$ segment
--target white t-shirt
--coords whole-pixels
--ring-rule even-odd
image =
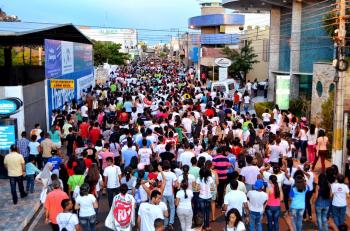
[[[76,231],[75,226],[79,224],[78,216],[76,214],[72,213],[66,213],[62,212],[58,214],[56,218],[57,222],[57,223],[59,226],[59,230],[61,230],[66,227],[67,231]]]
[[[270,122],[271,115],[270,114],[265,112],[265,113],[262,114],[263,121],[266,122]]]
[[[191,174],[188,174],[188,189],[194,190],[192,188],[193,182],[196,182],[195,176]],[[184,176],[182,175],[181,174],[178,178],[179,185],[180,183],[181,185],[181,183],[183,180]]]
[[[333,195],[332,205],[340,207],[348,206],[347,205],[346,195],[349,193],[349,189],[347,185],[346,184],[334,183],[331,186],[331,188]]]
[[[101,190],[101,186],[103,183],[103,179],[100,173],[99,175],[99,179],[96,185],[96,192],[99,192]]]
[[[152,154],[152,150],[149,148],[140,148],[138,152],[138,153],[140,157],[140,163],[143,163],[145,165],[150,165],[150,158]]]
[[[224,204],[227,205],[227,210],[226,212],[233,208],[236,208],[240,213],[242,217],[243,209],[243,203],[245,203],[247,202],[247,198],[246,194],[239,190],[233,190],[231,191],[225,195],[224,200]]]
[[[197,178],[196,183],[199,184],[200,192],[199,197],[203,199],[208,199],[212,197],[211,192],[211,186],[214,186],[214,181],[212,177],[211,176],[207,178],[207,182],[204,181],[204,177],[201,181],[200,177]]]
[[[164,173],[166,180],[166,182],[163,195],[166,196],[170,196],[174,195],[173,192],[173,187],[177,180],[176,174],[170,171],[165,171],[162,173]],[[163,180],[161,173],[159,173],[157,179],[161,181]]]
[[[30,142],[28,145],[29,149],[29,153],[35,155],[39,154],[38,147],[41,145],[37,142]]]
[[[251,82],[247,82],[246,84],[246,88],[249,92],[250,90],[251,92],[252,84]]]
[[[186,151],[182,153],[179,160],[182,164],[182,166],[187,165],[190,167],[191,167],[191,158],[195,156],[193,152],[189,151]]]
[[[79,214],[80,217],[87,217],[92,216],[96,214],[95,210],[93,206],[93,204],[96,200],[96,198],[91,194],[86,195],[88,196],[81,196],[79,195],[76,199],[76,204],[80,205]]]
[[[202,152],[204,153],[200,153],[197,157],[197,159],[198,159],[203,156],[203,158],[204,156],[207,162],[209,160],[212,161],[213,157],[206,152]]]
[[[247,166],[242,168],[240,175],[244,176],[245,178],[245,183],[251,185],[255,184],[257,177],[260,173],[259,168],[257,166],[253,166]]]
[[[81,108],[81,113],[82,117],[88,117],[88,113],[87,115],[88,111],[88,107],[85,105],[84,104]]]
[[[146,203],[141,203],[139,209],[138,214],[141,219],[140,231],[153,231],[155,230],[154,226],[154,222],[157,218],[164,219],[164,217],[163,212],[161,207],[157,205],[155,205],[145,202]]]
[[[259,212],[263,212],[264,210],[264,203],[267,201],[268,197],[267,193],[260,191],[252,190],[248,192],[247,196],[249,200],[249,209],[250,211]]]
[[[279,161],[280,155],[283,154],[283,149],[280,145],[272,144],[274,145],[269,145],[270,151],[270,162],[278,163]]]
[[[187,198],[185,198],[184,189],[183,191],[182,189],[178,191],[176,195],[176,198],[179,198],[179,203],[177,207],[177,208],[186,209],[192,209],[191,201],[193,197],[193,193],[192,190],[186,189]]]
[[[192,131],[192,120],[188,118],[183,118],[182,121],[182,123],[185,129],[186,129],[186,133],[191,133]]]
[[[103,176],[107,177],[107,188],[118,188],[120,185],[119,179],[119,175],[121,175],[121,171],[119,166],[113,165],[114,166],[109,166],[104,169]]]
[[[244,102],[245,104],[249,104],[250,102],[250,97],[248,95],[244,97]]]
[[[226,231],[245,231],[246,229],[244,223],[241,221],[240,220],[236,228],[231,228],[227,227]]]

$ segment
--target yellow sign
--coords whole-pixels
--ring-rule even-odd
[[[50,85],[52,89],[74,89],[74,80],[57,80],[53,79],[51,80],[50,81]]]

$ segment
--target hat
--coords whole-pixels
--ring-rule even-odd
[[[254,189],[256,190],[259,190],[263,188],[264,184],[265,183],[261,180],[260,179],[256,180],[256,181],[254,185]]]

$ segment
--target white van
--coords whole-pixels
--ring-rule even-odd
[[[224,93],[225,98],[232,98],[235,91],[239,89],[239,83],[233,79],[226,79],[228,80],[212,82],[211,91],[222,92]]]

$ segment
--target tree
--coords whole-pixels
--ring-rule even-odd
[[[125,63],[126,60],[129,60],[129,55],[125,53],[120,52],[121,46],[121,44],[116,44],[111,42],[93,41],[94,57],[94,64],[96,65],[100,65],[107,62],[111,64],[121,65]]]
[[[254,48],[252,47],[252,43],[251,41],[247,41],[247,43],[238,51],[228,48],[230,47],[225,47],[222,51],[222,52],[226,57],[232,61],[232,65],[229,68],[229,74],[233,76],[237,76],[241,78],[244,83],[246,82],[246,76],[249,71],[253,69],[253,64],[258,63],[260,62],[256,59],[258,55],[254,53]],[[242,71],[243,75],[241,73]]]

